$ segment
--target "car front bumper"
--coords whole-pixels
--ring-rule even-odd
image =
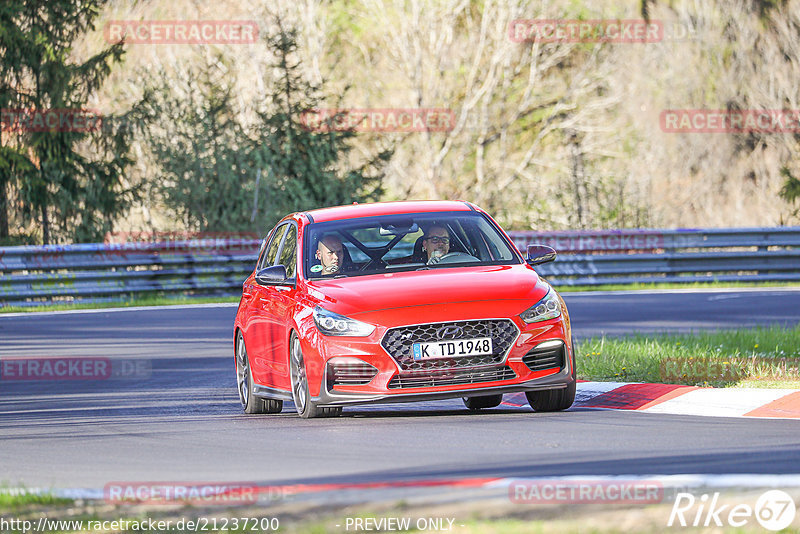
[[[391,325],[384,326],[388,321],[374,321],[382,324],[367,338],[321,336],[312,324],[303,325],[300,338],[307,371],[312,401],[321,406],[340,406],[377,403],[412,402],[566,388],[574,384],[576,376],[569,318],[565,308],[561,317],[537,323],[527,324],[517,317],[486,319],[486,310],[476,303],[467,310],[462,305],[460,313],[450,313],[450,322],[510,321],[515,335],[507,340],[502,358],[494,357],[490,360],[475,360],[456,366],[419,366],[408,360],[408,354],[397,356],[394,347],[382,344],[390,329],[446,324],[436,320],[437,310],[430,310],[430,319],[422,308],[414,312],[420,322],[413,325],[403,322],[404,316]],[[353,381],[353,375],[345,370],[346,380],[338,380],[338,373],[330,370],[346,360],[345,366],[367,364],[375,374],[360,381]],[[557,363],[545,363],[531,355],[542,346],[557,344],[561,353]],[[283,397],[279,391],[263,388],[258,394],[275,398]]]
[[[464,386],[447,386],[448,389],[431,387],[414,389],[425,389],[429,391],[404,391],[381,393],[367,393],[331,391],[323,387],[320,395],[312,399],[322,406],[342,406],[360,404],[430,401],[475,396],[490,395],[566,388],[575,382],[572,359],[568,358],[566,364],[562,370],[557,373],[529,380],[522,381],[514,379],[496,385],[492,383],[478,384],[471,384]]]

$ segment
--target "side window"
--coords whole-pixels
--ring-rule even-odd
[[[258,266],[258,270],[271,266],[275,264],[277,257],[278,248],[281,242],[282,237],[288,227],[288,223],[285,223],[276,229],[265,252],[262,257]]]
[[[295,274],[297,259],[297,252],[296,248],[297,240],[297,230],[294,225],[290,225],[288,231],[284,240],[284,244],[281,251],[279,264],[286,266],[287,278],[294,278]]]

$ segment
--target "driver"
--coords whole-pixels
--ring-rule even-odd
[[[422,250],[427,254],[427,264],[433,264],[437,263],[449,252],[450,242],[449,232],[445,227],[436,225],[429,228],[425,234],[423,240],[423,246]]]
[[[322,275],[330,275],[338,273],[340,271],[344,257],[343,246],[341,239],[333,234],[329,234],[322,237],[318,244],[315,256],[320,262],[320,270]]]

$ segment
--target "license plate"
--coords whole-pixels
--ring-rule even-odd
[[[413,343],[413,356],[415,361],[436,358],[445,358],[470,356],[489,355],[493,353],[492,338],[488,337],[483,338],[479,338],[455,340],[445,340],[436,342],[418,343]]]

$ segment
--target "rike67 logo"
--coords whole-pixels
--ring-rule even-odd
[[[719,502],[720,493],[716,492],[711,496],[704,494],[697,498],[692,493],[678,493],[667,524],[668,527],[677,526],[708,527],[713,525],[719,527],[727,526],[739,528],[749,524],[754,518],[765,530],[778,531],[786,528],[794,521],[796,513],[796,506],[792,497],[784,491],[778,490],[768,490],[757,499],[754,507],[748,504],[723,504]]]

